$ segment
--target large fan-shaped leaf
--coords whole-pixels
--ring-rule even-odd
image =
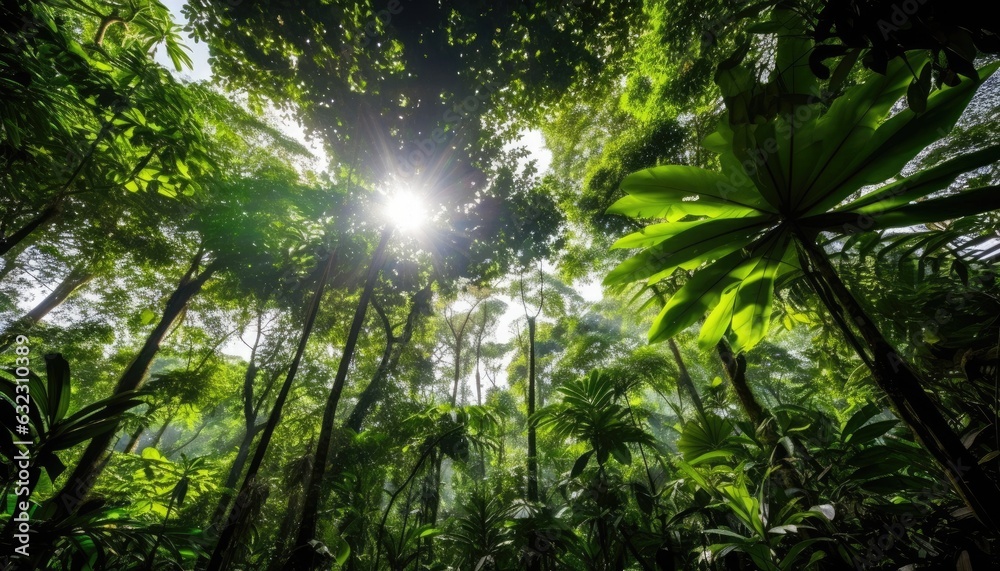
[[[691,461],[713,452],[725,449],[729,438],[734,433],[734,427],[730,421],[713,414],[708,414],[704,417],[685,424],[681,434],[677,441],[677,446],[685,460]]]
[[[878,125],[890,111],[894,103],[903,96],[912,78],[905,61],[893,60],[884,75],[873,74],[864,82],[850,89],[832,103],[829,110],[816,124],[816,129],[821,131],[825,151],[814,164],[806,186],[794,189],[795,195],[790,205],[797,211],[809,211],[804,205],[813,205],[834,194],[842,201],[847,195],[841,195],[841,185],[837,184],[859,162],[866,160],[857,152],[871,140]],[[913,58],[926,57],[914,53]]]
[[[914,204],[897,207],[886,212],[871,215],[874,221],[872,229],[884,229],[898,227],[904,227],[943,221],[1000,209],[1000,186],[989,186],[969,190],[945,197],[921,201]]]
[[[670,338],[691,325],[703,316],[707,310],[719,301],[723,291],[743,280],[758,262],[757,257],[749,257],[741,250],[728,255],[699,271],[670,298],[654,322],[649,332],[649,342],[655,342]]]
[[[769,216],[755,216],[750,218],[722,219],[688,223],[672,223],[681,225],[682,230],[676,234],[667,236],[659,243],[626,260],[607,275],[604,281],[605,285],[630,282],[656,275],[666,276],[682,265],[695,267],[705,261],[715,259],[749,244],[753,237],[768,226]],[[642,236],[633,235],[623,239],[626,244],[641,243]]]
[[[747,350],[755,345],[766,336],[770,322],[774,292],[774,283],[789,245],[789,241],[786,233],[776,238],[773,245],[760,259],[752,270],[737,287],[731,326],[735,336],[733,347],[736,351]]]
[[[629,175],[622,183],[622,189],[630,195],[645,200],[656,200],[664,202],[677,202],[695,199],[724,206],[758,210],[767,210],[759,195],[748,189],[741,189],[734,187],[728,178],[722,174],[695,167],[679,165],[666,165],[643,170]]]
[[[981,82],[965,78],[958,86],[938,90],[928,100],[926,110],[919,114],[909,109],[905,109],[881,124],[864,145],[843,150],[855,156],[852,164],[839,171],[831,171],[829,178],[832,182],[827,191],[820,193],[810,193],[802,203],[801,212],[813,213],[826,211],[863,186],[882,182],[898,173],[905,165],[930,144],[942,138],[954,125],[968,104]],[[986,79],[1000,66],[999,62],[985,67],[979,71],[980,77]]]
[[[998,144],[954,158],[930,168],[919,171],[914,174],[882,187],[877,191],[868,194],[837,210],[857,212],[862,214],[877,213],[908,203],[948,187],[960,175],[996,162],[1000,159],[1000,144]]]

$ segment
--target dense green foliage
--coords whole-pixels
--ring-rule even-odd
[[[176,13],[158,0],[12,0],[0,8],[0,354],[0,445],[2,489],[0,568],[104,570],[704,570],[982,569],[1000,558],[1000,433],[997,429],[1000,383],[1000,216],[996,25],[970,3],[687,0],[516,2],[190,0]],[[212,81],[189,81],[184,70],[210,64]],[[190,39],[207,45],[209,62],[196,61]],[[288,135],[294,121],[310,139]],[[524,143],[541,134],[545,150]]]

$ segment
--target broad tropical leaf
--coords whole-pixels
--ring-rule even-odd
[[[649,330],[649,342],[665,341],[709,314],[702,328],[701,343],[706,348],[731,331],[734,349],[748,350],[768,334],[775,289],[786,284],[796,268],[795,241],[815,242],[817,232],[849,233],[932,223],[1000,209],[1000,192],[990,186],[932,197],[969,173],[1000,160],[1000,146],[995,145],[951,159],[902,178],[899,172],[930,144],[942,138],[957,122],[980,84],[1000,66],[994,63],[979,70],[979,80],[967,79],[929,94],[919,113],[909,108],[893,113],[911,85],[914,69],[924,69],[928,55],[915,51],[892,61],[883,74],[873,73],[829,102],[807,65],[813,50],[800,17],[787,10],[775,9],[766,30],[777,34],[775,70],[767,80],[759,81],[753,71],[725,61],[716,77],[727,108],[715,132],[705,138],[704,145],[719,155],[720,172],[675,165],[647,169],[628,176],[621,186],[628,195],[613,205],[607,212],[661,220],[616,242],[615,248],[645,248],[606,275],[605,285],[645,280],[653,284],[685,269],[695,272],[669,299]],[[862,194],[843,207],[837,206],[863,189]]]

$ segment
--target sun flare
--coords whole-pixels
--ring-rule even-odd
[[[390,195],[387,200],[384,211],[388,221],[400,231],[405,232],[411,232],[419,228],[426,222],[428,215],[426,205],[420,196],[409,190],[398,190]]]

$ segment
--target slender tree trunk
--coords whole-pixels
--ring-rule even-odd
[[[336,258],[335,250],[328,257],[313,296],[307,309],[301,337],[285,380],[280,389],[252,458],[233,506],[230,509],[223,528],[207,566],[208,571],[217,571],[228,568],[231,556],[231,552],[242,510],[252,502],[256,476],[262,463],[292,385],[313,327],[323,293]]]
[[[472,305],[462,320],[461,325],[456,328],[452,320],[454,313],[451,318],[446,316],[446,322],[455,341],[454,356],[453,389],[450,402],[451,406],[456,406],[458,401],[458,390],[461,377],[461,359],[463,348],[465,331],[477,306],[482,302],[482,298],[478,298]]]
[[[350,428],[355,433],[359,433],[366,417],[374,405],[380,398],[387,380],[394,352],[394,348],[400,340],[392,335],[391,325],[386,331],[387,335],[386,344],[375,372],[371,380],[362,392],[343,426]]]
[[[78,267],[73,269],[57,287],[37,305],[23,317],[22,321],[27,322],[29,326],[38,322],[54,309],[60,305],[70,296],[93,279],[95,275],[87,269]]]
[[[59,207],[54,204],[47,207],[24,225],[9,236],[0,238],[0,256],[5,254],[20,243],[38,229],[52,222],[60,212]]]
[[[477,405],[481,406],[482,404],[481,375],[480,377],[481,346],[481,343],[477,343],[476,350],[476,359],[475,380],[477,401]]]
[[[285,568],[283,564],[283,555],[288,546],[289,538],[294,535],[296,526],[302,507],[302,486],[296,485],[292,491],[288,494],[288,499],[282,520],[277,533],[275,542],[274,557],[271,561],[268,567],[268,571],[279,571]]]
[[[318,554],[309,544],[315,537],[318,512],[322,497],[322,491],[333,434],[336,411],[363,324],[367,308],[385,256],[385,252],[392,234],[392,228],[387,226],[383,229],[369,268],[364,285],[346,341],[335,379],[326,403],[311,476],[306,488],[303,514],[297,535],[297,539],[289,560],[289,568],[304,571],[313,569],[320,563]]]
[[[373,301],[372,305],[378,311],[387,335],[387,345],[379,365],[371,381],[364,390],[344,425],[355,433],[361,433],[365,419],[372,409],[375,403],[379,401],[384,393],[390,373],[395,370],[402,353],[412,337],[413,330],[419,316],[427,312],[432,291],[430,284],[413,295],[409,312],[401,334],[398,338],[392,334],[392,326],[387,317]],[[339,447],[335,441],[330,468],[329,480],[333,481],[338,478],[344,466],[344,457],[348,447],[342,443]],[[346,541],[355,546],[363,544],[363,538],[349,536],[347,529],[351,522],[350,518],[340,521],[339,530]],[[351,558],[352,566],[355,559]]]
[[[935,404],[922,388],[921,379],[884,336],[841,280],[826,255],[812,237],[799,233],[800,243],[809,263],[816,272],[806,272],[813,287],[835,319],[845,336],[855,338],[850,323],[856,327],[867,347],[868,355],[860,355],[870,366],[874,382],[885,392],[897,415],[910,428],[918,442],[924,446],[941,466],[962,499],[980,521],[995,533],[1000,529],[1000,521],[996,514],[995,501],[1000,495],[997,485],[981,468],[976,457],[965,447]]]
[[[167,333],[191,300],[218,268],[218,263],[212,262],[198,273],[202,263],[203,253],[199,252],[194,258],[188,270],[167,302],[159,322],[147,338],[141,350],[120,378],[114,392],[115,395],[136,390],[142,387],[149,369]],[[76,508],[85,500],[105,465],[105,457],[117,434],[117,426],[91,440],[66,483],[54,499],[57,511],[53,519],[60,519],[75,512]]]
[[[375,542],[377,546],[380,543],[383,536],[386,521],[391,510],[399,494],[410,485],[410,483],[416,476],[424,462],[429,459],[433,460],[433,456],[439,452],[439,444],[446,438],[458,430],[458,428],[453,428],[440,435],[436,440],[425,447],[424,451],[416,464],[406,479],[396,490],[390,497],[388,504],[382,514],[379,526],[376,533]],[[379,564],[383,549],[377,549],[375,563],[371,569],[380,569]],[[424,492],[423,497],[426,498],[428,494]]]
[[[263,327],[262,323],[263,309],[258,313],[255,340],[252,346],[248,364],[244,373],[242,394],[244,423],[244,430],[236,456],[225,481],[221,495],[210,521],[213,528],[217,528],[222,524],[240,477],[248,459],[255,435],[264,427],[256,424],[257,412],[254,406],[254,383],[258,375],[257,353],[263,334]]]
[[[122,19],[114,15],[110,15],[103,18],[102,19],[95,34],[94,41],[96,45],[101,46],[107,32],[111,25],[118,23],[123,25],[127,25]]]
[[[231,466],[224,485],[222,493],[210,521],[213,528],[218,528],[223,522],[243,470],[249,457],[253,441],[258,431],[254,427],[250,427],[244,434],[239,446],[236,458]]]
[[[432,453],[433,469],[430,473],[431,480],[426,490],[426,503],[428,507],[429,516],[426,521],[432,527],[436,527],[439,511],[441,499],[442,469],[445,453],[439,448]],[[427,537],[423,542],[426,552],[425,560],[429,563],[434,560],[434,543],[432,537]],[[420,559],[418,555],[417,562]]]
[[[705,417],[705,411],[703,403],[690,375],[681,354],[678,345],[671,337],[668,341],[668,345],[672,353],[678,368],[678,382],[688,393],[693,405],[701,417]]]
[[[3,334],[0,334],[0,353],[8,348],[17,334],[21,334],[30,329],[54,309],[60,305],[76,291],[93,279],[94,274],[83,268],[77,268],[73,269],[54,289],[31,310],[22,317],[10,325]]]
[[[535,412],[535,392],[536,388],[535,369],[535,317],[528,317],[529,339],[529,366],[528,401],[527,405],[528,413],[528,452],[527,465],[528,479],[527,492],[528,500],[532,502],[538,502],[538,476],[536,431],[533,416]]]
[[[136,453],[141,437],[145,430],[146,426],[140,426],[130,437],[130,439],[125,448],[123,452],[127,454],[132,454]]]
[[[769,415],[758,401],[746,379],[746,360],[742,354],[735,355],[725,340],[720,340],[716,347],[726,373],[741,405],[754,427],[759,430],[763,424],[769,426]]]
[[[372,380],[361,394],[354,408],[344,424],[356,433],[360,433],[365,419],[376,402],[381,398],[390,374],[396,367],[405,346],[410,342],[417,319],[426,309],[426,304],[431,294],[431,286],[429,285],[413,295],[410,308],[404,328],[399,337],[395,337],[392,332],[392,327],[387,318],[382,315],[387,337],[386,347]]]
[[[451,406],[456,406],[457,402],[458,391],[460,378],[462,343],[460,338],[456,338],[455,353],[455,358],[453,372],[453,389],[450,402]]]
[[[789,462],[787,449],[779,445],[779,439],[772,422],[770,412],[760,404],[746,379],[747,364],[743,354],[735,355],[724,339],[719,341],[716,347],[727,376],[741,406],[753,425],[763,445],[770,454],[769,462],[777,468],[772,476],[782,491],[802,487],[800,475]]]
[[[668,341],[668,345],[678,367],[678,395],[679,399],[682,386],[689,395],[695,408],[703,419],[706,413],[703,403],[686,366],[676,342],[672,337]],[[666,300],[663,294],[657,286],[654,285],[650,288],[658,300],[661,308],[666,305]]]
[[[156,449],[160,443],[164,434],[169,427],[172,421],[174,415],[172,412],[164,421],[161,426],[155,434],[152,440],[146,447]]]
[[[284,563],[287,548],[295,536],[299,518],[302,509],[303,489],[313,461],[312,451],[314,442],[310,441],[305,447],[305,454],[288,465],[287,477],[285,483],[286,487],[285,491],[289,496],[284,515],[276,537],[274,553],[268,568],[269,571],[278,571],[285,568]]]

